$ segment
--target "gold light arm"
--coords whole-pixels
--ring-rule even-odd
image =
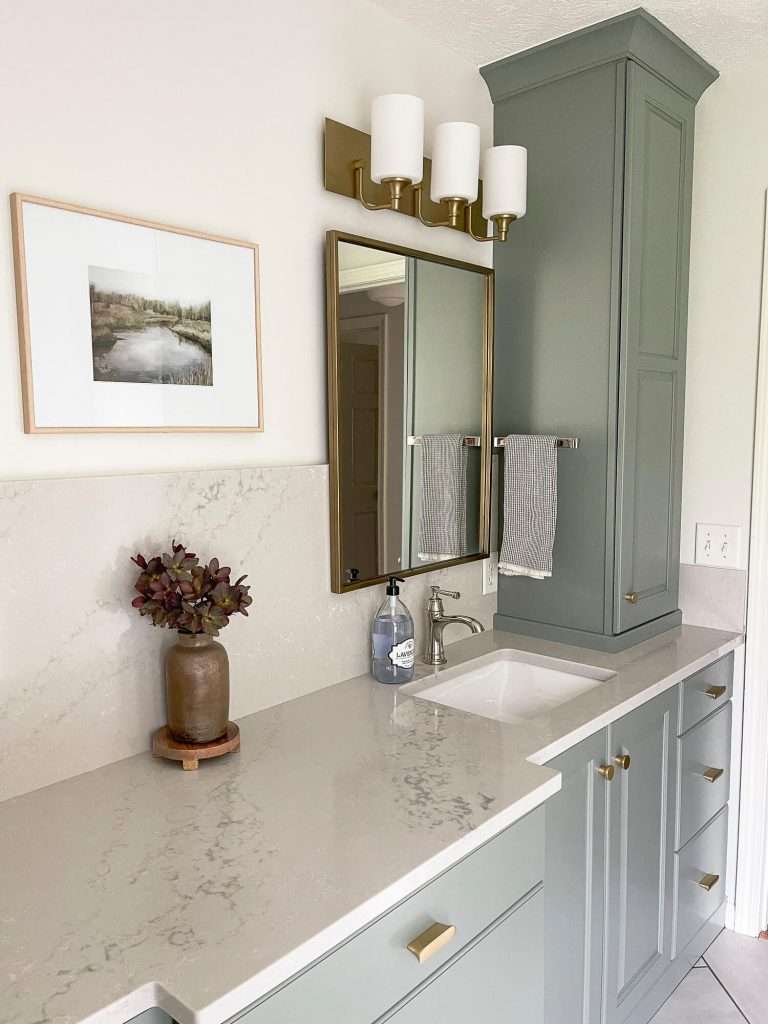
[[[372,203],[365,198],[364,189],[364,172],[365,164],[361,161],[355,161],[353,165],[355,188],[355,196],[362,205],[368,210],[375,211],[384,210],[399,211],[401,199],[406,187],[411,183],[405,178],[395,178],[383,179],[381,183],[387,186],[390,192],[390,201],[386,203]]]
[[[473,240],[483,242],[506,241],[510,224],[517,219],[515,215],[498,215],[492,218],[494,225],[497,229],[497,233],[487,236],[477,235],[473,230],[471,224],[471,214],[472,206],[467,205],[465,212],[464,230],[470,235]]]
[[[460,217],[462,208],[466,208],[466,200],[462,199],[448,199],[444,201],[448,204],[448,219],[441,221],[431,221],[424,217],[422,210],[422,200],[423,184],[419,183],[412,186],[414,195],[414,213],[421,223],[429,227],[451,227],[455,228],[460,227]]]

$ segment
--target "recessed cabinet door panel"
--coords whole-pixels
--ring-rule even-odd
[[[608,757],[615,766],[615,776],[609,785],[608,828],[608,868],[604,1019],[607,1024],[623,1023],[667,967],[671,956],[673,851],[675,811],[674,806],[674,740],[676,729],[677,692],[673,691],[655,699],[614,724],[608,731]],[[612,759],[629,756],[629,768],[625,769]]]
[[[677,605],[687,306],[686,302],[690,224],[690,190],[693,137],[693,103],[630,60],[628,67],[626,162],[620,356],[616,530],[616,576],[614,598],[614,629],[618,634],[675,610]]]

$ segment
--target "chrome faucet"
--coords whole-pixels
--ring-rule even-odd
[[[443,633],[446,626],[455,623],[461,623],[467,625],[473,634],[478,634],[484,631],[484,626],[476,619],[470,616],[462,615],[445,615],[443,605],[442,596],[460,599],[460,592],[444,590],[437,586],[431,586],[432,593],[427,605],[427,623],[428,627],[426,652],[424,658],[425,663],[429,665],[443,665],[447,663],[444,647]]]

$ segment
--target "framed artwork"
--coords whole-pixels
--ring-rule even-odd
[[[260,359],[258,245],[16,193],[11,202],[25,432],[98,432],[263,431],[263,403]]]

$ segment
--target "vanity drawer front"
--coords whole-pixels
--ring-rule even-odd
[[[677,905],[674,955],[683,950],[725,899],[725,883],[728,811],[726,806],[704,830],[693,838],[675,856],[675,888]]]
[[[701,670],[681,683],[680,733],[683,733],[723,705],[729,700],[732,694],[734,656],[732,651],[723,658]]]
[[[368,1024],[397,1004],[509,908],[534,889],[543,879],[544,841],[544,808],[538,808],[389,911],[235,1020],[242,1024]],[[455,936],[422,963],[407,948],[409,943],[436,922],[456,927]]]
[[[522,904],[512,909],[478,941],[473,943],[442,971],[435,972],[433,979],[392,1015],[386,1017],[387,1024],[465,1024],[469,1022],[523,1022],[527,1024],[544,1024],[544,902],[543,891],[539,890]]]
[[[729,768],[730,760],[732,706],[730,700],[720,711],[701,722],[679,739],[681,792],[680,797],[680,809],[676,847],[680,848],[716,814],[728,802],[730,779]]]

